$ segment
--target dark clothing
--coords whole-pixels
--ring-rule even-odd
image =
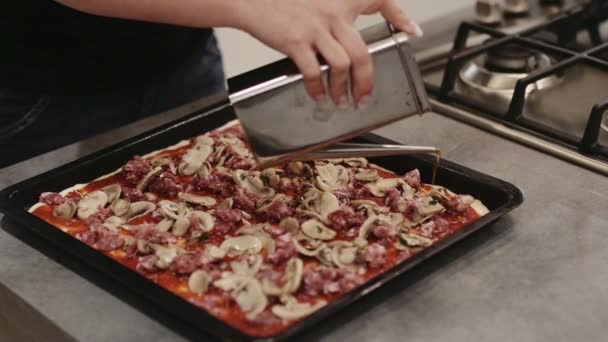
[[[204,51],[206,41],[212,33],[210,29],[195,29],[95,16],[77,11],[50,0],[19,0],[15,1],[1,1],[0,8],[0,88],[21,89],[49,94],[61,94],[66,95],[104,93],[111,91],[122,92],[160,81],[174,73],[179,66],[199,59]]]
[[[221,56],[211,30],[199,30],[97,17],[77,12],[49,0],[20,0],[16,1],[3,1],[0,5],[0,32],[2,44],[0,51],[0,168],[99,133],[127,124],[140,118],[167,110],[208,95],[225,91],[225,85]]]

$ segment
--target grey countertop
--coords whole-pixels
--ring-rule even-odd
[[[439,115],[432,113],[393,124],[378,131],[382,135],[403,142],[441,146],[447,159],[514,183],[524,191],[524,204],[489,228],[480,231],[433,257],[344,313],[324,323],[307,337],[324,340],[377,341],[409,340],[416,341],[604,341],[608,319],[608,179],[602,176]],[[132,293],[119,288],[110,291],[92,272],[83,272],[63,256],[45,249],[44,244],[33,240],[17,239],[19,230],[4,218],[0,235],[0,341],[5,330],[13,340],[108,341],[180,341],[192,335],[179,333],[179,325],[160,314],[144,314],[145,304],[137,303]],[[30,177],[155,126],[190,110],[192,106],[147,120],[30,160],[0,171],[0,188]]]

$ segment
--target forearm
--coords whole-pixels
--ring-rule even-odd
[[[329,94],[339,107],[349,107],[348,77],[352,79],[352,97],[358,105],[364,106],[369,102],[373,87],[373,64],[366,46],[354,24],[357,17],[362,14],[371,14],[379,12],[398,29],[412,35],[416,34],[416,27],[400,8],[395,0],[127,0],[54,0],[80,11],[102,16],[194,27],[231,27],[245,31],[267,45],[289,56],[299,68],[304,77],[304,83],[310,95],[320,103],[324,102],[326,93],[317,54],[321,54],[330,66]]]
[[[247,18],[252,15],[250,6],[251,0],[128,0],[54,0],[59,3],[77,10],[91,14],[103,16],[168,24],[193,27],[231,27],[244,29]]]

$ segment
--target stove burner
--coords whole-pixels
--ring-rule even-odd
[[[608,44],[604,36],[606,26],[608,22],[608,0],[575,0],[563,2],[538,0],[533,4],[531,17],[518,23],[505,20],[504,25],[498,28],[473,22],[464,22],[459,26],[453,45],[453,53],[448,55],[444,70],[434,68],[442,59],[428,57],[428,77],[432,92],[436,93],[438,101],[436,105],[442,108],[451,116],[519,142],[524,143],[600,173],[608,175],[608,104],[604,85],[608,78]],[[539,23],[535,22],[539,1],[543,8],[562,8],[561,15],[554,17],[542,17]],[[473,38],[490,37],[484,43],[471,44]]]
[[[505,45],[498,46],[488,50],[485,65],[488,70],[499,72],[511,72],[515,73],[524,72],[530,72],[536,70],[537,56],[532,51],[516,44],[503,44]]]
[[[515,44],[507,44],[489,50],[487,54],[473,59],[462,68],[459,74],[460,83],[464,91],[471,95],[485,96],[493,95],[508,104],[512,98],[517,81],[526,77],[536,71],[548,69],[555,63],[551,57],[541,52],[524,48]],[[531,84],[526,90],[526,96],[534,91],[548,88],[560,82],[562,78],[558,75],[552,75]]]

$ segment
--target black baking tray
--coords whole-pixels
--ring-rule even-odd
[[[36,202],[40,193],[48,191],[59,191],[79,183],[87,183],[122,166],[135,155],[141,155],[166,147],[184,139],[198,135],[218,127],[236,118],[234,112],[228,101],[223,101],[165,125],[73,162],[6,188],[0,194],[0,210],[20,228],[30,230],[52,244],[54,248],[64,251],[111,280],[121,283],[136,294],[197,330],[228,340],[248,340],[252,338],[177,296],[165,290],[146,278],[130,270],[94,249],[29,213],[27,209]],[[282,340],[301,333],[347,306],[368,295],[373,290],[407,271],[417,264],[458,241],[475,231],[487,226],[522,203],[523,199],[521,191],[514,185],[443,159],[439,167],[436,184],[445,186],[458,193],[468,193],[481,200],[490,209],[490,213],[440,242],[344,295],[313,314],[291,326],[281,334],[263,339]],[[435,158],[400,156],[394,157],[370,158],[370,161],[399,174],[414,168],[420,169],[424,182],[429,182]],[[375,135],[369,134],[358,138],[354,142],[381,143],[395,143]]]

